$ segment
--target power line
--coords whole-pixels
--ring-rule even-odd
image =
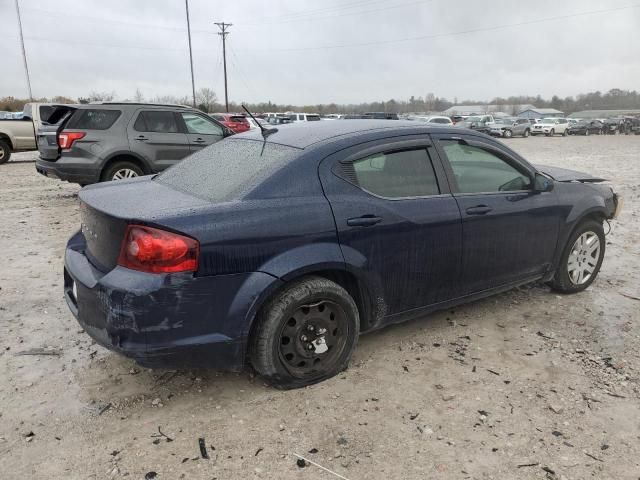
[[[233,25],[233,24],[222,22],[213,22],[222,30],[218,33],[222,38],[223,53],[224,75],[225,101],[225,106],[227,114],[229,112],[228,97],[227,73],[226,60],[226,37],[228,34],[227,28]]]
[[[335,5],[332,7],[326,7],[314,10],[301,11],[292,13],[274,16],[265,16],[260,20],[266,20],[267,22],[272,19],[284,19],[288,20],[301,18],[314,15],[328,13],[336,11],[345,10],[362,7],[370,4],[383,3],[388,0],[368,0],[364,1],[359,1],[347,4]],[[255,22],[262,25],[263,21],[259,22]]]
[[[242,24],[249,26],[256,26],[263,25],[267,26],[271,25],[282,24],[297,22],[310,22],[334,19],[358,15],[358,16],[388,10],[422,4],[429,3],[434,0],[419,0],[410,2],[387,6],[380,8],[343,13],[339,13],[335,15],[319,16],[314,16],[307,18],[288,19],[279,21]]]
[[[277,52],[282,52],[305,51],[371,46],[417,41],[428,39],[455,36],[467,34],[498,30],[512,27],[536,24],[602,13],[607,13],[640,7],[640,4],[634,4],[620,7],[582,12],[520,22],[489,27],[484,27],[460,31],[416,36],[397,39],[356,43],[303,47],[283,48],[253,49],[241,49],[246,51]]]
[[[23,59],[24,66],[26,77],[28,89],[29,96],[29,100],[33,100],[30,78],[27,59],[24,41],[22,25],[20,14],[19,0],[15,0],[15,4],[17,16],[19,30],[19,34]]]

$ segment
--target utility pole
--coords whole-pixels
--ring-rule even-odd
[[[28,67],[23,35],[22,25],[21,21],[19,4],[18,0],[15,0],[15,4],[16,8],[18,22],[22,53],[27,82],[29,96],[29,100],[33,100],[33,98]]]
[[[229,23],[219,22],[213,22],[222,30],[217,34],[222,37],[223,53],[224,82],[225,90],[225,104],[226,112],[229,112],[228,92],[227,83],[227,78],[226,55],[226,37],[228,34],[227,28],[233,25]]]
[[[194,109],[196,106],[196,100],[195,87],[194,74],[193,63],[192,48],[191,35],[190,24],[189,9],[188,0],[185,0],[186,16],[187,21],[188,37],[189,52],[190,60],[190,66],[191,76],[193,105]]]

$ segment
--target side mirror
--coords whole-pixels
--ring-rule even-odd
[[[554,186],[553,181],[545,176],[539,173],[535,174],[533,190],[536,192],[548,192],[552,191]]]

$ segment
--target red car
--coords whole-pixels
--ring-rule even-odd
[[[224,113],[225,114],[212,114],[211,116],[236,133],[241,133],[250,130],[250,125],[248,121],[244,115]]]

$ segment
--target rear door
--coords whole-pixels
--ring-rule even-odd
[[[461,231],[460,214],[456,203],[449,190],[444,173],[428,137],[423,135],[375,141],[347,149],[326,158],[320,166],[320,175],[324,190],[333,210],[341,246],[346,263],[357,268],[370,286],[386,305],[386,315],[393,315],[439,302],[456,296],[461,256]]]
[[[556,246],[561,215],[555,192],[534,192],[531,187],[533,183],[533,168],[502,147],[498,142],[470,135],[448,135],[441,134],[433,136],[436,143],[462,216],[463,251],[461,284],[465,295],[507,284],[542,274],[550,269]]]
[[[182,112],[177,115],[179,115],[184,127],[189,144],[190,152],[192,153],[223,139],[224,135],[223,127],[219,124],[215,122],[209,117],[191,112]]]
[[[131,150],[145,158],[155,173],[159,172],[176,163],[183,158],[190,154],[189,141],[186,134],[180,130],[178,115],[169,110],[148,110],[140,109],[133,117],[127,128],[128,138]]]

